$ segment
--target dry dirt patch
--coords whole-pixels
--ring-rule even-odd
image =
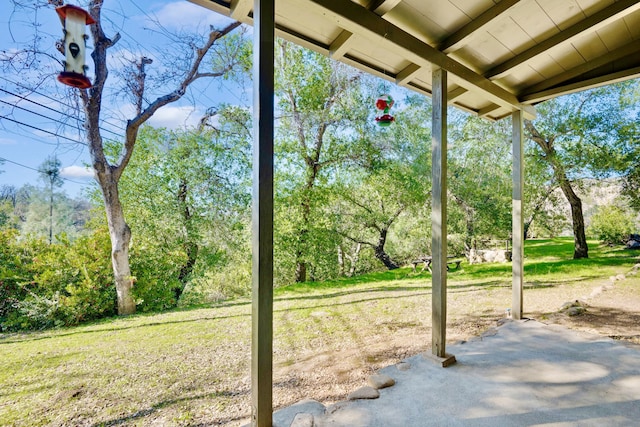
[[[363,385],[367,377],[380,368],[397,363],[405,358],[429,350],[431,335],[429,316],[422,325],[406,322],[398,327],[381,328],[374,331],[364,328],[365,337],[360,337],[367,345],[348,346],[337,349],[329,348],[323,351],[309,351],[298,356],[294,362],[276,364],[274,375],[276,382],[273,401],[276,407],[286,406],[305,398],[312,398],[328,404],[345,399],[348,393]],[[525,307],[537,308],[536,312],[525,312],[525,316],[547,323],[559,324],[572,329],[584,331],[640,344],[640,279],[633,274],[621,279],[611,280],[600,285],[592,283],[563,285],[525,290]],[[456,294],[455,286],[451,291],[450,312],[447,332],[450,343],[468,339],[479,335],[506,315],[503,305],[510,300],[510,287],[487,292],[482,289]],[[586,313],[571,317],[561,310],[563,303],[577,299],[585,301]],[[422,301],[430,306],[431,301]]]

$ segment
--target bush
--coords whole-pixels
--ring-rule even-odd
[[[629,234],[633,233],[634,221],[630,214],[621,208],[616,206],[604,206],[599,208],[597,212],[591,217],[591,224],[589,228],[589,233],[604,243],[608,245],[620,244],[624,243]]]
[[[130,263],[132,274],[136,275],[132,292],[138,311],[145,312],[160,311],[176,307],[177,302],[174,289],[183,287],[178,278],[180,267],[186,261],[186,254],[179,250],[163,250],[161,246],[143,242],[132,245],[130,253]]]
[[[21,251],[17,244],[17,238],[18,234],[17,230],[11,229],[0,230],[0,331],[6,328],[4,324],[9,315],[17,310],[21,301],[28,295],[24,289],[22,284],[28,281],[28,274],[24,265],[30,261],[28,255]]]
[[[86,321],[114,315],[116,311],[116,298],[110,261],[110,246],[108,234],[104,231],[97,231],[90,235],[78,238],[72,243],[63,235],[57,237],[56,242],[50,245],[42,239],[30,238],[18,242],[16,233],[8,232],[0,232],[0,263],[0,296],[4,302],[0,304],[0,329],[5,330],[32,329],[73,325]]]
[[[180,300],[180,306],[184,306],[215,303],[231,298],[242,297],[250,294],[251,290],[251,262],[239,262],[237,263],[232,263],[222,268],[207,271],[192,280],[185,289],[184,293]]]

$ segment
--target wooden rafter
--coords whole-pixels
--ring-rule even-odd
[[[400,0],[373,0],[369,5],[369,9],[375,13],[382,16],[390,11],[402,1]]]
[[[423,68],[419,65],[412,63],[399,72],[396,76],[396,83],[399,85],[405,85],[415,77],[415,75]]]
[[[253,7],[253,0],[231,0],[230,10],[232,18],[238,20],[242,21],[246,21]]]
[[[446,53],[450,53],[460,48],[477,32],[486,27],[493,22],[499,17],[509,11],[521,1],[519,0],[501,0],[501,1],[455,32],[442,41],[438,46],[438,49]]]
[[[544,53],[550,49],[563,43],[567,43],[586,32],[593,32],[633,11],[640,9],[640,2],[637,0],[620,0],[558,33],[539,43],[510,59],[496,66],[484,73],[484,77],[495,79],[502,77],[513,68],[535,57]]]
[[[333,59],[338,59],[344,56],[349,49],[353,41],[353,34],[347,30],[341,32],[337,38],[332,42],[329,48],[329,56]]]
[[[452,104],[455,100],[464,94],[468,92],[467,88],[459,87],[458,88],[451,90],[447,95],[448,100],[448,104]]]
[[[640,53],[640,47],[637,42],[632,42],[605,55],[602,55],[593,60],[584,63],[529,87],[519,95],[525,98],[538,93],[560,85],[574,78],[612,62],[631,55]]]
[[[602,86],[632,79],[640,78],[640,66],[612,73],[573,83],[534,93],[528,95],[522,96],[522,102],[529,104],[535,104],[552,98]]]
[[[331,43],[329,51],[331,59],[338,60],[348,52],[354,39],[352,33],[348,31],[342,31],[336,39]],[[396,6],[402,0],[373,0],[368,4],[368,9],[380,16],[383,16]]]
[[[315,4],[319,14],[328,17],[339,23],[342,28],[352,33],[357,34],[391,50],[401,50],[405,56],[414,63],[428,67],[440,67],[459,78],[459,85],[481,92],[488,100],[512,111],[522,109],[528,117],[535,117],[535,110],[528,106],[521,104],[514,94],[499,86],[474,71],[400,28],[389,22],[373,12],[350,1],[336,0],[310,0],[303,3],[308,7]]]
[[[490,104],[489,106],[482,108],[478,111],[478,116],[482,117],[486,117],[487,116],[494,111],[500,108],[500,106],[495,104]]]

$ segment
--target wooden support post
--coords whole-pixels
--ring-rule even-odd
[[[431,265],[432,271],[432,354],[438,358],[446,358],[445,347],[446,338],[447,292],[447,202],[446,194],[447,190],[447,72],[442,69],[432,70],[432,261]]]
[[[252,333],[251,370],[252,392],[252,427],[272,427],[272,390],[273,302],[273,198],[274,76],[274,51],[275,17],[274,0],[255,0],[253,9],[254,29],[254,84],[253,121],[254,119],[252,222]]]
[[[524,241],[523,202],[524,170],[523,139],[523,112],[519,110],[512,113],[512,128],[513,184],[512,211],[512,237],[513,241],[512,248],[512,304],[511,311],[513,319],[521,319],[523,312],[523,282],[524,274],[523,269],[524,251],[523,247]]]

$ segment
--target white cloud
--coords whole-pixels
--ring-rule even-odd
[[[15,139],[5,138],[0,138],[0,145],[14,145],[16,144],[16,140]]]
[[[217,28],[225,26],[232,21],[228,18],[203,7],[184,1],[177,1],[165,5],[154,14],[162,26],[169,29],[181,30],[187,27],[191,29],[196,28],[201,28],[205,26],[211,25]]]
[[[61,176],[65,178],[80,179],[90,179],[94,177],[94,172],[91,168],[83,166],[72,165],[67,167],[62,168],[60,172]]]
[[[126,48],[122,48],[110,54],[107,58],[107,65],[110,71],[121,71],[128,67],[130,67],[134,64],[139,63],[141,57],[146,57],[155,60],[155,56],[149,51],[143,52],[135,52]]]
[[[156,112],[148,121],[149,124],[156,127],[164,127],[170,129],[174,129],[186,127],[192,127],[197,126],[201,116],[193,106],[165,106],[156,111]]]

